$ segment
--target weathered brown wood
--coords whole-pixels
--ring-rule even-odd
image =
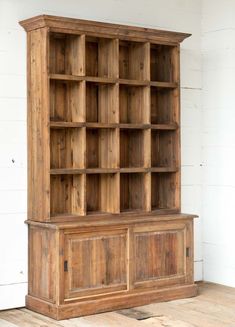
[[[180,113],[179,42],[189,35],[140,28],[47,16],[40,16],[20,23],[28,30],[28,76],[29,210],[28,218],[29,228],[29,244],[30,290],[27,302],[28,307],[58,319],[136,305],[154,300],[165,300],[178,297],[194,295],[196,289],[193,283],[193,233],[192,220],[194,216],[180,214]]]
[[[28,218],[40,221],[49,220],[50,218],[50,179],[49,175],[50,159],[49,130],[48,126],[49,120],[49,87],[47,75],[48,55],[48,28],[43,28],[41,29],[32,31],[28,33],[28,56],[27,60],[28,72]]]
[[[28,308],[34,311],[39,312],[58,320],[92,314],[132,307],[138,306],[151,303],[156,301],[159,302],[172,300],[196,296],[197,294],[197,286],[193,284],[194,285],[187,285],[172,287],[165,289],[155,289],[144,291],[142,292],[138,291],[138,296],[136,293],[128,294],[123,294],[119,296],[105,298],[101,299],[93,300],[87,300],[79,303],[77,302],[61,305],[58,307],[52,305],[52,304],[30,296],[26,296],[26,304]]]

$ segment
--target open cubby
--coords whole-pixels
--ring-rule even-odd
[[[150,131],[149,130],[133,129],[120,129],[120,168],[137,167],[148,167],[149,162],[148,149],[148,139]]]
[[[100,84],[87,82],[86,85],[86,122],[113,123],[118,123],[118,86],[114,84],[108,85],[110,84],[102,85]]]
[[[173,167],[178,168],[179,163],[178,156],[178,151],[177,151],[179,144],[179,135],[178,131],[156,130],[152,130],[151,133],[151,166],[154,167]]]
[[[59,128],[57,129],[51,129],[50,134],[50,165],[51,169],[80,168],[85,168],[85,128]]]
[[[86,210],[87,214],[108,213],[119,213],[119,174],[86,174]]]
[[[177,47],[167,45],[151,44],[150,55],[150,71],[151,79],[152,81],[167,82],[176,82],[177,63],[177,59],[175,53],[177,51]]]
[[[49,67],[50,73],[57,74],[63,74],[72,75],[83,76],[85,72],[84,71],[84,35],[78,35],[58,33],[50,33],[49,42],[50,49],[49,50]]]
[[[81,175],[51,175],[50,180],[50,208],[51,216],[66,215],[84,215],[85,213],[84,203],[85,187],[85,175]]]
[[[149,67],[148,62],[149,64],[148,53],[148,43],[140,42],[119,41],[119,78],[123,79],[138,80],[149,80]]]
[[[118,134],[118,129],[102,129],[90,128],[92,129],[87,128],[86,135],[86,168],[117,168],[119,159],[118,154],[118,145],[119,141]]]
[[[149,123],[149,87],[137,86],[119,85],[119,119],[120,123],[137,123],[142,124]]]
[[[165,209],[174,209],[179,210],[179,194],[178,190],[179,182],[179,174],[178,172],[174,173],[170,172],[166,173],[165,172],[163,173],[152,173],[151,176],[151,207],[152,211],[156,210]]]
[[[70,122],[85,122],[85,111],[84,104],[85,94],[84,96],[85,88],[85,82],[66,82],[55,80],[50,80],[50,121]]]
[[[85,62],[86,60],[86,75],[89,76],[97,77],[118,78],[118,43],[116,39],[106,38],[86,37],[86,38]]]
[[[148,185],[149,181],[149,173],[120,173],[120,212],[131,211],[148,211],[148,202],[150,189],[150,185]]]
[[[151,123],[154,124],[164,124],[179,123],[178,97],[178,89],[167,89],[161,88],[151,87]]]

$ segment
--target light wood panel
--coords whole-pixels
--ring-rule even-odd
[[[72,298],[118,291],[127,289],[127,273],[126,269],[127,251],[127,237],[125,231],[108,232],[103,232],[67,235],[65,239],[65,259],[68,265],[67,272],[65,272],[65,298]]]

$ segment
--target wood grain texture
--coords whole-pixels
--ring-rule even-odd
[[[159,30],[141,27],[104,23],[93,21],[61,17],[56,16],[44,15],[40,15],[24,20],[19,23],[28,31],[46,26],[55,30],[66,31],[72,33],[78,34],[85,33],[92,35],[106,36],[119,37],[122,39],[132,40],[134,39],[143,41],[150,40],[156,43],[162,43],[177,44],[181,42],[186,38],[190,36],[191,34]]]
[[[28,75],[27,83],[28,85],[28,219],[34,219],[39,221],[50,220],[50,177],[49,173],[50,161],[49,132],[48,124],[49,120],[49,87],[47,75],[48,55],[48,32],[47,28],[37,30],[33,31],[28,34],[28,59],[27,57]]]
[[[48,16],[43,15],[20,23],[28,30],[28,91],[29,197],[29,258],[30,276],[27,306],[32,309],[58,319],[129,307],[151,302],[196,295],[196,287],[193,283],[193,215],[180,215],[180,95],[179,42],[189,35],[132,27]]]

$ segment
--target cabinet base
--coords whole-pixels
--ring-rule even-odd
[[[58,305],[30,296],[31,295],[26,296],[26,307],[29,309],[48,316],[57,320],[59,320],[93,314],[127,308],[149,304],[155,302],[160,302],[196,296],[197,294],[197,284],[180,286],[157,290],[142,291],[137,293],[125,294],[92,300],[88,300],[84,301]]]

